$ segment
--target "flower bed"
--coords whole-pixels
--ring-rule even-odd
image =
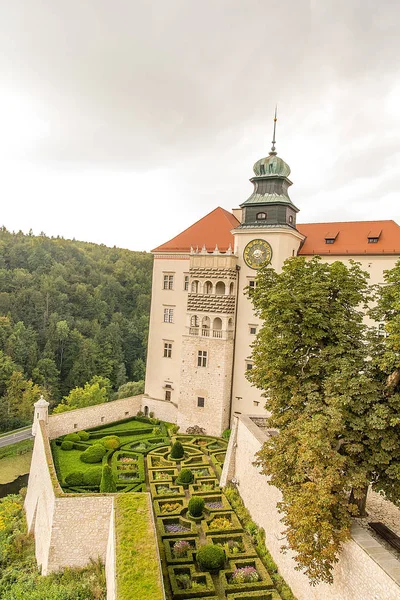
[[[253,545],[248,538],[246,534],[243,532],[241,533],[209,534],[206,535],[207,542],[217,545],[221,545],[224,549],[227,557],[229,559],[249,557],[257,557],[257,553]]]
[[[167,498],[169,499],[158,500],[154,500],[154,506],[156,516],[176,515],[181,513],[187,502],[182,498]]]
[[[168,567],[168,572],[169,576],[174,600],[177,599],[189,599],[205,597],[209,597],[211,593],[215,593],[215,588],[209,573],[196,572],[194,565],[186,565],[182,566],[172,566]]]
[[[171,517],[157,517],[157,526],[162,538],[167,537],[178,536],[182,537],[182,533],[184,535],[196,532],[196,527],[194,523],[179,516],[175,516]]]
[[[203,521],[202,526],[206,534],[225,533],[227,532],[232,533],[238,533],[242,532],[242,528],[240,523],[234,511],[223,511],[212,514],[204,523]]]
[[[205,502],[205,507],[208,511],[212,512],[227,511],[232,511],[232,508],[229,503],[225,496],[221,493],[217,494],[207,494],[209,495],[204,494],[200,495],[202,496]]]
[[[259,558],[251,558],[247,559],[236,559],[229,562],[229,568],[220,572],[219,577],[221,586],[228,592],[233,591],[248,591],[267,590],[273,588],[273,583],[271,578],[266,569]]]
[[[154,469],[149,471],[149,479],[150,483],[160,482],[160,481],[172,483],[174,477],[178,475],[177,469],[171,468],[165,468],[161,469]]]
[[[173,564],[194,563],[195,561],[193,554],[197,551],[199,542],[197,537],[188,535],[184,537],[169,539],[164,539],[164,548],[166,559],[168,564]]]
[[[214,492],[219,492],[222,490],[219,486],[218,480],[214,478],[205,478],[197,481],[189,486],[189,491],[191,495],[208,495]]]

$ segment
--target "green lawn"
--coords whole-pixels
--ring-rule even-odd
[[[0,448],[0,459],[10,457],[21,455],[26,453],[31,454],[33,449],[33,440],[23,440],[23,441]]]
[[[154,426],[154,425],[138,421],[133,421],[121,423],[115,425],[111,425],[105,426],[101,428],[101,432],[105,432],[105,435],[109,430],[115,431],[119,431],[141,429],[147,429],[151,432]]]
[[[163,600],[160,569],[158,560],[157,541],[151,519],[149,500],[147,494],[128,493],[116,496],[115,501],[116,533],[116,572],[118,596],[118,600],[130,600],[134,598],[146,600]]]
[[[57,452],[62,479],[64,480],[66,475],[74,471],[79,471],[84,472],[89,470],[95,467],[101,466],[101,464],[95,464],[85,463],[80,460],[80,456],[83,452],[79,450],[68,450],[70,451],[61,450],[57,445]]]

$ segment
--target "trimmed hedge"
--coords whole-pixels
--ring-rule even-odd
[[[79,471],[75,471],[70,473],[65,477],[65,483],[69,486],[79,486],[83,484],[83,472]]]
[[[190,515],[196,518],[200,517],[202,516],[205,504],[204,499],[201,497],[193,496],[189,501],[188,506],[188,510]]]
[[[176,484],[185,486],[186,487],[191,483],[193,482],[194,478],[192,471],[189,469],[182,469],[179,474],[176,480]]]
[[[69,440],[65,440],[61,443],[60,448],[63,450],[68,451],[73,449],[74,447],[74,442]]]
[[[109,435],[99,440],[99,443],[103,445],[107,450],[112,450],[117,449],[121,446],[121,441],[119,437],[115,435]]]
[[[225,562],[225,553],[224,549],[220,546],[212,544],[208,544],[200,547],[197,553],[196,558],[198,563],[201,570],[206,571],[218,571],[224,566]]]
[[[179,599],[177,598],[191,599],[199,597],[209,596],[211,594],[217,594],[209,572],[197,573],[193,564],[188,565],[176,566],[167,567],[172,590],[173,598]],[[179,579],[182,575],[187,577],[187,581],[197,583],[196,587],[183,587],[178,583]]]
[[[80,435],[77,433],[70,433],[66,435],[65,435],[63,439],[63,441],[66,441],[77,442],[81,441]]]
[[[90,436],[90,434],[86,431],[79,431],[78,434],[80,438],[81,441],[85,441],[89,440]]]
[[[109,465],[105,465],[102,470],[102,473],[100,485],[100,493],[116,493],[117,491],[116,483],[113,474],[111,467]]]
[[[95,467],[84,472],[83,475],[83,483],[84,485],[93,486],[100,486],[100,484],[102,476],[102,469],[99,467]]]
[[[222,570],[219,576],[221,585],[227,592],[236,591],[246,591],[267,590],[273,588],[274,586],[273,582],[268,572],[259,558],[255,558],[251,559],[247,559],[229,560],[229,569]],[[237,569],[241,569],[249,566],[255,568],[259,576],[259,580],[250,582],[232,583],[231,580],[232,575]]]
[[[178,460],[184,457],[184,449],[182,445],[179,441],[176,441],[172,446],[170,454],[170,457],[173,459]]]
[[[80,461],[87,463],[100,463],[107,452],[106,448],[102,445],[97,444],[88,447],[80,456]]]

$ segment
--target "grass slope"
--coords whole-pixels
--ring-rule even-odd
[[[149,500],[147,494],[133,494],[127,493],[115,497],[116,525],[116,558],[117,592],[118,600],[130,600],[134,598],[149,600],[163,600],[161,577],[158,559],[157,542],[151,519]]]

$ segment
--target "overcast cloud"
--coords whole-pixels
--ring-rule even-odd
[[[299,222],[345,220],[394,219],[400,222],[400,36],[400,6],[397,0],[284,0],[274,2],[263,0],[1,0],[0,9],[0,220],[8,229],[41,232],[146,251],[167,240],[216,207],[235,208],[251,194],[252,164],[270,151],[273,109],[278,102],[277,151],[292,168],[291,200],[300,208]]]

